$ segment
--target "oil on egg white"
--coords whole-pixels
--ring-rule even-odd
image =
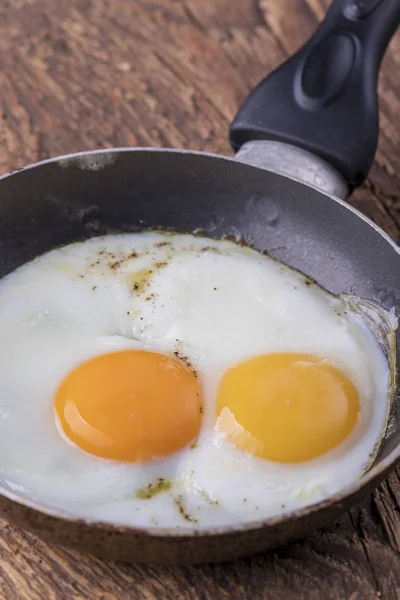
[[[51,509],[58,509],[80,517],[140,526],[200,528],[246,522],[276,515],[320,500],[357,479],[369,461],[384,428],[387,414],[388,368],[383,352],[359,317],[347,310],[347,304],[306,281],[304,276],[256,252],[227,241],[217,241],[186,235],[143,233],[104,236],[55,250],[23,266],[0,282],[0,474],[2,483],[21,497],[28,497]],[[195,448],[188,447],[168,457],[139,464],[121,464],[87,455],[66,440],[56,428],[52,400],[60,382],[74,367],[89,358],[111,350],[138,348],[184,355],[199,375],[205,396],[202,427]],[[340,446],[315,460],[294,464],[280,464],[257,458],[234,447],[216,426],[215,401],[218,383],[228,367],[253,356],[278,351],[320,354],[333,362],[357,387],[362,408],[356,428]],[[160,493],[145,499],[147,486],[161,480],[168,483]]]

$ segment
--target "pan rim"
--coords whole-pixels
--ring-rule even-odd
[[[248,531],[271,528],[309,517],[314,514],[319,513],[332,506],[346,501],[346,499],[360,492],[376,479],[379,480],[400,462],[400,443],[391,451],[389,455],[368,470],[364,475],[335,494],[313,504],[277,516],[247,522],[201,529],[194,529],[182,527],[178,530],[173,528],[152,526],[148,527],[138,527],[127,525],[118,525],[92,518],[81,518],[62,510],[54,509],[28,498],[23,497],[0,485],[0,495],[15,503],[42,514],[53,518],[74,523],[91,528],[123,534],[140,535],[157,538],[170,539],[222,536]],[[247,169],[265,170],[259,167],[240,162],[235,156],[227,156],[203,151],[169,148],[137,147],[120,147],[115,148],[91,150],[57,156],[33,163],[4,174],[0,176],[0,181],[28,170],[48,164],[78,159],[92,155],[115,154],[126,152],[134,152],[180,154],[188,154],[232,162],[243,166]],[[345,201],[316,189],[301,182],[291,180],[295,186],[308,187],[348,210],[371,227],[400,255],[400,248],[388,234],[370,219]],[[274,173],[276,177],[283,179],[291,179],[282,175]]]

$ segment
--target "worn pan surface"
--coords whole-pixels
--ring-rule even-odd
[[[259,105],[259,87],[254,105],[251,97],[231,129],[232,141],[236,147],[244,145],[237,158],[177,150],[119,149],[71,155],[33,165],[0,179],[0,277],[5,275],[32,258],[55,247],[109,232],[154,229],[201,233],[214,238],[232,236],[302,271],[334,294],[352,294],[400,314],[400,250],[387,235],[333,193],[343,196],[366,176],[375,151],[376,137],[371,139],[370,150],[363,152],[353,144],[353,157],[337,151],[341,144],[332,150],[317,148],[313,137],[295,143],[312,154],[286,146],[297,134],[268,134],[268,122],[259,129],[250,120]],[[331,520],[366,494],[381,481],[400,459],[400,430],[397,426],[398,403],[394,393],[390,426],[379,457],[369,472],[351,486],[325,501],[280,517],[252,523],[197,532],[179,532],[174,530],[123,528],[95,522],[79,520],[19,496],[0,479],[0,513],[11,521],[57,543],[68,544],[105,556],[129,561],[175,563],[222,560],[274,547],[296,538]],[[372,58],[378,65],[384,49],[400,20],[400,3],[389,0],[377,4],[374,14],[363,17],[371,31],[367,41],[378,39]],[[352,3],[336,0],[327,19],[309,45],[329,42],[330,52],[338,53],[331,36],[343,35],[344,25],[364,44],[358,20],[346,14],[345,8]],[[381,327],[388,325],[386,342],[395,373],[399,371],[394,351],[399,350],[400,337],[384,319]],[[249,140],[277,138],[286,145],[264,142],[248,145]],[[259,165],[273,166],[281,175],[264,169]],[[368,104],[368,111],[376,110],[376,103]],[[281,174],[288,173],[302,183]],[[344,99],[341,93],[336,106]],[[244,164],[241,159],[257,165]]]

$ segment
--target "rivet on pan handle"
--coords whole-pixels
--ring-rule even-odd
[[[400,0],[335,0],[317,31],[309,41],[293,56],[261,82],[249,96],[235,118],[230,129],[230,138],[233,147],[237,150],[245,143],[254,140],[274,140],[302,148],[325,160],[343,175],[351,190],[362,183],[366,177],[373,161],[377,146],[379,129],[377,91],[377,77],[381,61],[387,46],[400,22]]]

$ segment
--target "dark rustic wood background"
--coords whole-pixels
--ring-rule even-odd
[[[330,0],[0,0],[0,173],[55,155],[96,148],[129,145],[185,147],[229,154],[228,125],[246,94],[263,76],[297,48],[310,35],[325,12]],[[225,564],[179,568],[133,566],[106,562],[46,544],[0,520],[0,597],[5,600],[82,599],[122,600],[185,599],[349,600],[400,599],[400,474],[393,474],[367,501],[324,530],[277,552]],[[400,33],[393,39],[380,76],[381,136],[376,162],[365,185],[354,195],[351,202],[380,225],[398,242],[400,238]]]

